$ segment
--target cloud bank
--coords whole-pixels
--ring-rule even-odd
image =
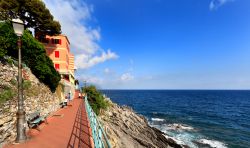
[[[233,0],[213,0],[210,2],[209,9],[211,10],[215,10],[227,3],[230,2],[235,1]]]
[[[125,73],[123,74],[122,74],[120,78],[122,82],[123,81],[130,81],[134,79],[134,76],[130,73]]]
[[[100,27],[92,28],[87,25],[92,18],[91,14],[94,10],[93,6],[86,3],[86,2],[78,0],[43,0],[46,5],[49,9],[52,14],[55,18],[55,19],[59,21],[62,27],[62,33],[68,36],[71,44],[71,50],[75,55],[75,64],[77,68],[84,69],[92,67],[97,64],[104,62],[108,60],[118,58],[118,55],[110,50],[104,51],[98,44],[98,40],[99,42],[101,38],[100,31]]]

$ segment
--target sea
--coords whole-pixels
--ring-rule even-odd
[[[180,144],[187,145],[192,148],[246,148],[250,148],[250,90],[102,90],[102,92],[114,102],[120,105],[126,105],[131,107],[138,113],[145,116],[150,126],[155,127],[162,131],[167,138],[172,138]]]

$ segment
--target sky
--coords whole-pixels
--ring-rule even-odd
[[[250,0],[43,0],[56,20],[60,22],[63,34],[67,35],[70,41],[71,52],[75,55],[75,64],[77,68],[76,76],[81,83],[85,80],[90,84],[94,84],[102,89],[250,89]]]

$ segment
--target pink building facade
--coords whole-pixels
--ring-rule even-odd
[[[46,36],[42,38],[38,38],[38,40],[44,44],[46,51],[46,53],[50,58],[53,61],[55,69],[58,71],[61,76],[63,85],[65,85],[65,94],[66,96],[69,92],[73,92],[71,94],[73,95],[75,83],[75,78],[74,74],[76,69],[75,70],[74,60],[74,56],[70,51],[70,43],[66,35],[58,35],[56,36]]]

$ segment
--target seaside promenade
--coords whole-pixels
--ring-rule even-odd
[[[84,99],[78,99],[78,92],[76,92],[73,101],[71,101],[69,106],[60,109],[48,117],[48,124],[44,123],[39,126],[40,131],[34,129],[30,129],[27,134],[29,139],[24,143],[18,144],[7,145],[3,148],[77,148],[93,148],[94,146],[93,142],[91,142],[91,131],[85,108]]]

